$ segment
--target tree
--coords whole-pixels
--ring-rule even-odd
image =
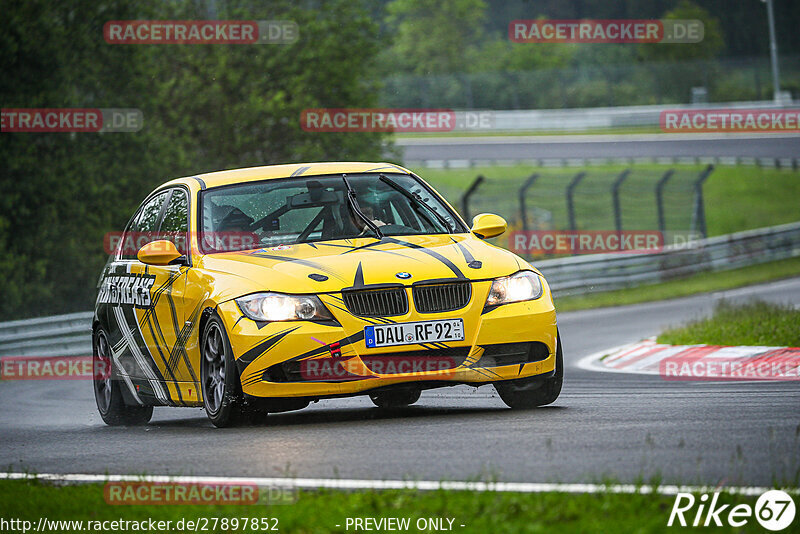
[[[392,54],[402,69],[417,74],[438,74],[461,73],[469,70],[469,57],[482,40],[486,5],[483,0],[394,0],[387,5],[387,25],[393,38]]]
[[[677,7],[665,13],[661,18],[668,20],[701,20],[704,25],[704,36],[702,41],[698,43],[686,43],[666,44],[654,43],[641,45],[641,54],[644,59],[654,61],[672,61],[705,60],[717,57],[725,46],[719,20],[715,18],[706,10],[688,0],[681,0]]]
[[[109,45],[103,40],[102,25],[109,20],[154,19],[205,19],[209,14],[192,0],[142,4],[127,0],[77,0],[57,4],[40,0],[6,0],[0,26],[0,100],[5,108],[42,107],[140,108],[144,116],[144,129],[135,133],[0,133],[0,320],[85,310],[94,304],[97,277],[107,256],[102,241],[106,232],[122,230],[132,212],[148,192],[167,179],[208,171],[263,164],[329,160],[373,160],[381,158],[383,134],[304,132],[298,122],[304,108],[375,106],[378,88],[373,71],[379,30],[358,1],[328,0],[312,10],[299,10],[288,1],[275,1],[253,9],[245,0],[220,3],[219,19],[294,20],[300,28],[300,41],[290,45]]]

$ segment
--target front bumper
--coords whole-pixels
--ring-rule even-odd
[[[472,301],[464,308],[452,312],[419,314],[411,308],[407,314],[377,321],[352,315],[343,306],[340,294],[324,294],[319,296],[340,324],[324,324],[300,321],[259,324],[243,316],[236,303],[229,301],[219,305],[218,310],[227,327],[244,394],[256,397],[319,397],[357,395],[372,389],[405,383],[436,384],[446,385],[459,383],[478,384],[550,374],[554,371],[557,333],[556,314],[547,286],[542,297],[534,301],[506,304],[487,311],[483,307],[491,281],[473,282]],[[443,344],[409,345],[367,349],[364,340],[364,326],[388,321],[399,323],[462,317],[464,324],[465,341]]]

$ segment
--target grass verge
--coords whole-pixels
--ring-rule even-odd
[[[658,338],[658,342],[677,345],[692,344],[763,346],[777,346],[800,347],[800,311],[791,306],[758,301],[739,304],[721,301],[716,306],[712,316],[704,319],[693,321],[682,327],[674,328],[664,331]]]
[[[798,276],[800,272],[800,257],[783,260],[726,271],[703,273],[677,280],[619,290],[573,296],[555,297],[556,307],[559,312],[602,307],[632,304],[681,297],[705,292],[725,290],[770,281]],[[796,330],[800,330],[798,326],[795,322]]]
[[[436,531],[432,528],[417,529],[417,520],[431,518],[452,520],[452,531],[468,533],[575,532],[664,532],[675,498],[655,495],[602,493],[590,494],[540,493],[536,494],[447,491],[419,492],[411,490],[342,492],[327,491],[301,492],[297,501],[292,505],[210,506],[201,505],[111,506],[104,501],[102,485],[56,486],[26,481],[0,481],[0,500],[3,518],[30,521],[34,530],[43,516],[49,521],[69,520],[86,522],[122,520],[129,521],[172,521],[169,532],[194,531],[194,529],[175,529],[178,521],[218,518],[216,529],[210,520],[204,532],[264,532],[264,529],[241,528],[244,518],[271,518],[269,525],[276,524],[278,531],[318,533],[354,531],[353,525],[347,530],[347,518],[408,518],[410,525],[409,532]],[[718,504],[754,504],[756,499],[722,493]],[[64,532],[76,531],[67,525],[46,530]],[[222,528],[221,518],[228,518],[227,528]],[[739,531],[725,526],[721,532]],[[693,512],[686,517],[690,522],[694,517]],[[752,526],[759,527],[751,517]]]

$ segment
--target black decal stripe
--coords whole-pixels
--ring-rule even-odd
[[[259,252],[255,252],[250,255],[272,260],[278,262],[286,262],[295,263],[323,271],[337,278],[343,282],[345,280],[335,272],[318,263],[308,260],[297,258],[289,258],[281,256],[277,256]]]
[[[464,257],[466,263],[469,264],[476,260],[467,247],[463,244],[453,239],[453,241],[457,248],[460,250]]]
[[[156,348],[170,378],[175,387],[178,397],[177,402],[185,406],[187,404],[183,401],[180,389],[177,384],[178,380],[174,372],[172,358],[167,359],[164,354],[158,341],[159,336],[165,347],[167,345],[160,327],[155,319],[155,314],[152,318],[147,320],[147,323]],[[168,385],[165,381],[165,391],[168,396],[170,395],[170,390]],[[156,327],[153,326],[155,322]]]
[[[243,354],[236,361],[242,370],[253,362],[257,358],[266,352],[282,339],[299,328],[301,328],[298,325],[293,328],[288,328],[277,333],[266,339],[254,347],[250,349]]]
[[[170,274],[167,280],[152,293],[150,306],[145,311],[145,315],[143,320],[149,318],[150,315],[154,313],[155,306],[157,305],[160,298],[164,292],[171,288],[174,283],[183,273],[179,271]]]
[[[384,250],[380,249],[374,247],[384,244],[384,241],[376,241],[357,247],[347,247],[350,249],[342,253],[342,255],[347,254],[352,252],[365,251],[379,252],[392,255],[401,257],[408,260],[408,259],[417,261],[421,261],[416,258],[403,254],[397,252]]]
[[[329,305],[333,307],[347,313],[349,315],[357,318],[369,323],[369,324],[374,325],[378,324],[379,323],[373,321],[373,318],[370,318],[353,315],[350,311],[343,307],[338,306],[334,304]]]
[[[352,249],[357,248],[352,245],[345,245],[341,244],[329,243],[322,242],[317,244],[321,246],[326,246],[338,248],[345,248]]]
[[[283,363],[307,359],[329,352],[329,345],[323,345],[299,355],[289,358],[277,363]],[[340,346],[340,350],[352,344],[364,340],[364,333],[362,329],[359,332],[338,340]],[[254,372],[251,379],[247,381],[247,385],[248,385],[261,381],[263,374],[269,366],[267,366]]]
[[[141,324],[136,316],[135,309],[129,306],[122,306],[121,309],[123,318],[127,322],[128,328],[131,332],[133,342],[137,344],[149,367],[153,372],[156,378],[163,384],[165,381],[164,377],[156,364],[143,336],[141,329],[144,325],[144,319]],[[132,320],[130,316],[132,314]]]
[[[173,284],[170,284],[170,289],[166,293],[170,309],[170,312],[174,334],[176,341],[176,345],[180,335],[181,329],[178,323],[177,313],[173,297],[172,296],[172,288]],[[178,359],[181,353],[173,349],[170,355],[170,366],[177,369]],[[154,312],[153,318],[157,321],[157,316]]]
[[[363,287],[365,284],[364,282],[363,267],[361,262],[359,262],[355,275],[353,284],[353,288]]]
[[[192,366],[185,346],[199,318],[202,308],[202,303],[198,303],[190,316],[190,320],[184,326],[179,335],[173,348],[173,352],[178,352],[183,360],[195,385],[199,388],[199,380]]]
[[[466,278],[462,272],[458,268],[455,264],[447,258],[436,252],[419,245],[412,243],[389,237],[385,237],[384,240],[410,248],[418,250],[436,259],[445,265],[459,278]]]

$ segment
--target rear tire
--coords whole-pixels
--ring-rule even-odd
[[[153,411],[153,406],[130,406],[125,403],[122,391],[122,386],[119,379],[115,377],[112,357],[107,335],[102,328],[98,328],[94,335],[93,350],[93,389],[98,410],[104,422],[110,426],[135,426],[147,424],[151,419]]]
[[[394,408],[398,408],[408,406],[418,401],[421,395],[421,391],[416,388],[411,390],[401,390],[389,391],[371,394],[369,396],[374,405],[381,409]]]
[[[536,377],[515,380],[496,382],[495,387],[500,397],[507,406],[513,409],[529,409],[553,403],[559,396],[562,388],[564,368],[560,334],[558,334],[555,368],[554,376],[543,380]]]
[[[219,428],[235,426],[247,421],[242,390],[231,347],[223,322],[217,315],[213,314],[206,323],[201,339],[201,373],[203,402],[206,413],[213,425]]]

